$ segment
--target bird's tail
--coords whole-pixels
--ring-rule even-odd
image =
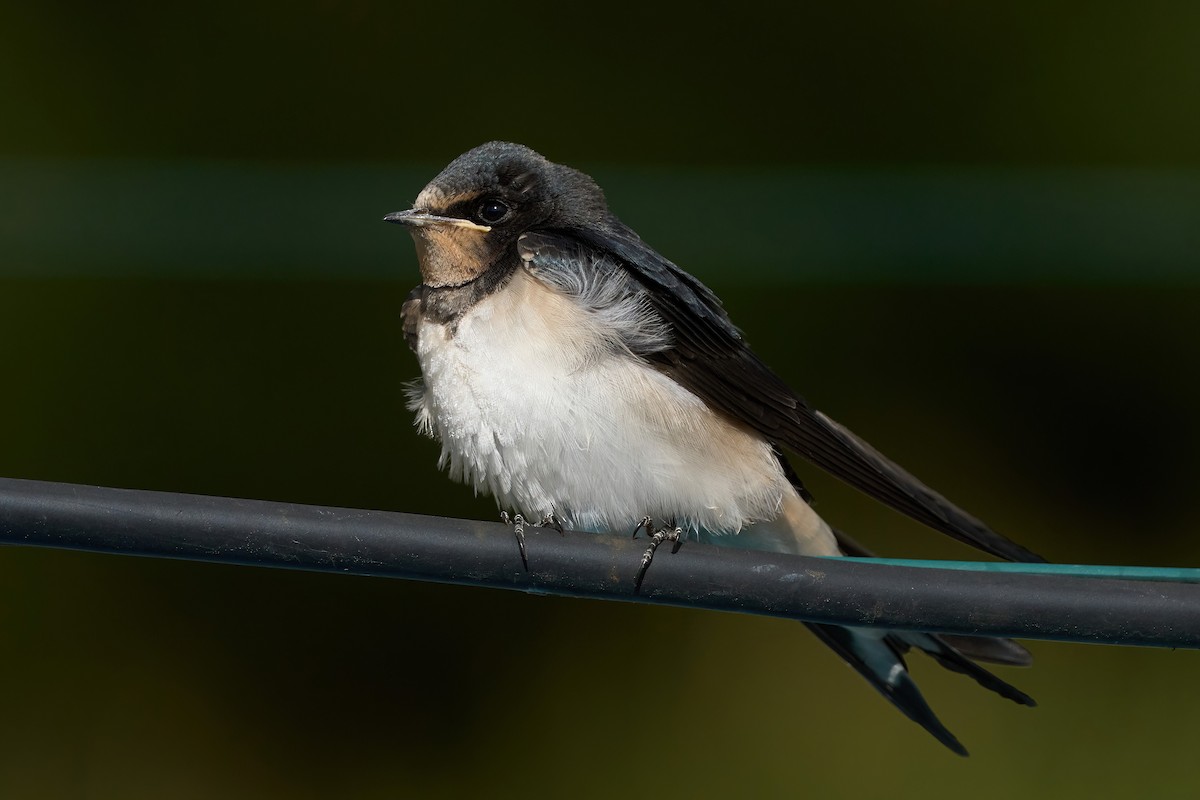
[[[1011,665],[1027,666],[1031,661],[1030,653],[1012,640],[962,636],[943,636],[920,632],[888,631],[806,622],[807,627],[840,656],[890,702],[952,751],[965,756],[967,751],[930,708],[908,671],[904,656],[914,648],[927,654],[947,669],[968,676],[985,688],[1022,705],[1035,706],[1035,700],[976,664],[975,660]],[[869,552],[848,537],[825,524],[804,500],[797,495],[786,499],[780,517],[772,522],[753,526],[736,535],[711,539],[715,543],[729,546],[816,555],[869,556]]]
[[[1035,706],[1036,702],[1030,697],[979,666],[960,651],[937,636],[915,632],[878,632],[873,630],[807,623],[807,627],[836,652],[888,700],[910,719],[920,725],[949,749],[962,756],[968,755],[967,750],[943,724],[929,706],[908,671],[903,655],[914,646],[928,654],[948,669],[967,675],[982,686],[1022,705]]]

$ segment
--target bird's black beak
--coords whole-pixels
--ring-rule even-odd
[[[384,221],[412,227],[438,226],[443,225],[461,227],[486,232],[491,230],[490,226],[480,225],[469,220],[460,218],[435,215],[416,209],[390,213],[383,218]]]
[[[415,226],[425,224],[429,221],[428,216],[414,209],[396,212],[387,214],[383,219],[385,221],[410,226]]]

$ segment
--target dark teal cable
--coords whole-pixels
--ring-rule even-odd
[[[1114,578],[1145,581],[1162,581],[1184,583],[1200,583],[1200,569],[1193,568],[1034,563],[987,562],[936,560],[915,560],[892,558],[854,558],[858,562],[918,568],[930,568],[971,571],[1029,574],[1095,578]]]

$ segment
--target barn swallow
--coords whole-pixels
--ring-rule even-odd
[[[409,394],[418,429],[442,442],[441,462],[452,478],[494,495],[501,507],[582,530],[615,532],[648,525],[655,545],[667,538],[694,537],[714,544],[816,556],[863,556],[869,553],[820,517],[785,454],[788,450],[927,526],[1002,559],[1031,562],[1043,559],[1002,536],[928,487],[793,391],[753,353],[715,295],[702,283],[647,245],[609,210],[604,194],[590,177],[517,144],[490,142],[457,157],[419,193],[413,208],[384,218],[407,227],[415,242],[423,282],[403,304],[403,334],[419,360],[422,377]],[[1029,652],[1012,641],[809,624],[809,628],[904,713],[957,754],[967,751],[935,716],[907,671],[904,655],[914,647],[1011,701],[1031,706],[1035,701],[974,662],[1028,665]]]

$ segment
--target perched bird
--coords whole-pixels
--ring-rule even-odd
[[[415,242],[423,281],[403,305],[404,333],[423,374],[409,396],[419,429],[442,442],[441,464],[453,478],[494,495],[501,508],[591,531],[628,531],[646,523],[656,542],[682,534],[722,545],[808,555],[867,555],[865,550],[819,517],[784,452],[791,451],[902,513],[994,556],[1017,561],[1043,560],[961,510],[804,400],[755,356],[710,289],[643,242],[609,210],[603,193],[590,177],[517,144],[489,142],[456,158],[420,192],[412,209],[387,215],[384,220],[407,226]],[[904,654],[914,647],[1012,701],[1032,706],[1035,701],[974,663],[973,659],[1024,665],[1030,662],[1028,651],[1009,641],[808,624],[809,628],[910,718],[959,755],[967,752],[932,712],[906,669]]]

